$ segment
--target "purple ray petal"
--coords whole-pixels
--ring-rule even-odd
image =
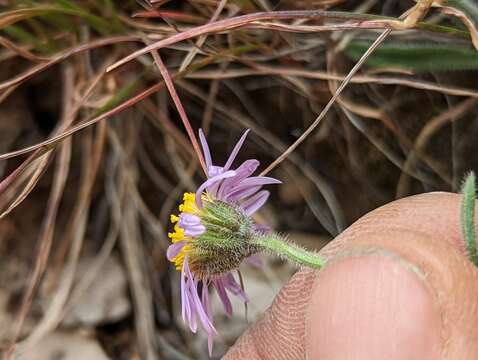
[[[197,206],[201,208],[202,206],[202,201],[201,196],[203,191],[214,184],[223,179],[232,177],[236,175],[236,172],[232,170],[223,173],[207,180],[197,189],[196,194],[196,202]]]
[[[208,174],[208,178],[212,178],[224,173],[223,168],[217,166],[213,166],[209,169]],[[210,186],[209,186],[207,190],[209,194],[215,198],[217,198],[217,192],[221,183],[222,182],[218,182],[214,184]]]
[[[190,317],[191,309],[189,299],[189,293],[186,287],[186,277],[184,268],[184,264],[183,262],[183,267],[181,271],[181,278],[180,282],[181,292],[182,316],[183,321],[187,324],[187,321]],[[187,259],[185,259],[186,263]]]
[[[255,186],[262,185],[260,186],[271,184],[279,184],[282,182],[279,180],[274,178],[268,177],[258,176],[254,176],[256,177],[249,177],[241,181],[238,185],[238,187],[244,187]]]
[[[249,159],[245,161],[239,166],[239,167],[235,169],[238,175],[237,174],[238,179],[243,179],[248,177],[254,173],[257,168],[260,164],[259,160],[253,159]]]
[[[209,293],[208,289],[209,285],[206,281],[203,281],[202,294],[202,301],[205,311],[205,312],[208,317],[208,318],[212,319],[212,305],[210,300]]]
[[[213,282],[214,286],[223,305],[225,312],[228,317],[232,317],[232,305],[230,300],[226,292],[223,277],[222,277],[215,279]]]
[[[260,268],[264,267],[264,263],[260,256],[256,254],[257,255],[253,255],[245,259],[244,262],[245,263],[253,267]]]
[[[255,195],[246,200],[241,206],[242,206],[245,213],[250,216],[258,210],[264,205],[268,198],[270,194],[269,191],[264,190],[259,192]]]
[[[238,185],[242,180],[248,177],[256,170],[260,163],[254,159],[250,159],[243,162],[236,170],[235,168],[236,173],[235,177],[229,179],[225,179],[222,183],[216,197],[221,200],[225,198],[225,194],[234,191],[234,187]]]
[[[199,129],[199,136],[203,151],[203,153],[205,160],[206,164],[206,168],[209,169],[212,165],[212,163],[210,151],[204,134],[202,130],[203,129]]]
[[[192,332],[195,333],[197,332],[198,325],[197,320],[197,311],[196,311],[194,302],[191,302],[190,304],[191,308],[190,315],[188,321],[189,327]]]
[[[250,130],[251,129],[247,129],[236,144],[231,153],[229,157],[224,166],[224,170],[226,171],[229,170],[230,167],[235,159],[247,136]]]
[[[211,302],[209,297],[208,286],[209,284],[205,281],[203,282],[202,293],[202,302],[204,306],[205,310],[206,313],[209,318],[212,319],[212,307]],[[212,356],[213,344],[214,334],[212,333],[208,333],[208,350],[210,358]]]
[[[271,184],[278,184],[282,182],[274,178],[266,177],[248,177],[240,182],[237,186],[235,186],[231,192],[227,194],[223,197],[229,201],[237,201],[244,198],[244,197],[249,196],[256,192],[249,188],[256,187],[260,187],[264,185]]]
[[[184,231],[184,235],[190,237],[196,237],[204,233],[206,229],[204,225],[203,226],[199,217],[195,215],[187,213],[181,213],[179,217],[180,217],[178,224]]]
[[[168,249],[167,250],[167,259],[171,261],[172,259],[178,255],[182,248],[186,245],[186,241],[179,241],[179,242],[169,245]]]
[[[231,292],[233,294],[238,297],[245,302],[249,302],[249,299],[245,293],[242,289],[240,285],[235,279],[232,273],[228,273],[225,277],[224,280],[224,284],[225,288]]]
[[[253,186],[255,187],[250,187],[238,190],[225,195],[224,200],[228,202],[237,202],[243,199],[255,194],[256,192],[260,190],[261,186]]]
[[[208,349],[209,357],[212,357],[213,343],[214,336],[212,334],[208,334],[207,345],[208,343]]]
[[[190,237],[197,237],[201,235],[206,231],[206,227],[204,225],[200,224],[197,224],[199,225],[185,227],[184,230],[184,235]]]
[[[208,317],[205,311],[204,306],[201,301],[197,292],[197,280],[192,281],[191,279],[194,279],[192,274],[186,261],[184,264],[185,273],[191,281],[191,283],[189,288],[192,302],[203,327],[208,334],[218,334],[212,323],[212,319]]]
[[[211,165],[208,169],[208,178],[211,178],[223,173],[224,171],[223,167]]]
[[[184,309],[183,314],[183,320],[189,327],[194,334],[197,330],[197,307],[194,301],[193,294],[191,290],[191,284],[194,284],[193,277],[189,269],[189,261],[187,256],[186,256],[183,263],[182,273],[181,280],[181,292]],[[194,287],[192,291],[195,291]]]
[[[195,333],[197,330],[197,305],[194,300],[194,292],[196,292],[196,288],[194,286],[194,281],[192,277],[187,276],[188,271],[190,274],[187,256],[184,261],[183,269],[184,269],[186,279],[185,282],[185,291],[187,302],[188,308],[186,308],[186,322],[192,332]]]
[[[180,217],[178,224],[180,227],[184,228],[185,226],[201,224],[201,221],[199,217],[195,215],[188,213],[181,213],[179,217]]]

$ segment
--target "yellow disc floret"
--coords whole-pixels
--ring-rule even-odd
[[[179,216],[172,214],[170,217],[171,223],[175,224],[174,227],[174,232],[168,234],[168,237],[171,239],[172,243],[176,243],[182,241],[190,242],[194,239],[184,235],[184,230],[177,224],[179,220]],[[199,210],[196,204],[195,199],[195,194],[187,192],[183,196],[183,203],[179,207],[179,211],[183,213],[198,214]],[[171,261],[174,263],[177,270],[181,271],[183,264],[185,256],[191,249],[191,245],[186,244],[177,255]]]
[[[184,212],[194,214],[198,212],[198,209],[195,200],[195,194],[193,193],[186,192],[183,196],[183,203],[179,206],[179,210],[180,212]]]

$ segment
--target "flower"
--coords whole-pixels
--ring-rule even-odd
[[[235,159],[244,142],[249,130],[244,133],[233,149],[224,166],[217,166],[212,163],[210,151],[202,129],[199,133],[207,170],[207,180],[199,186],[195,193],[186,192],[183,197],[183,202],[179,207],[180,215],[171,215],[171,221],[174,225],[174,232],[169,234],[172,242],[167,251],[167,257],[181,273],[181,286],[182,318],[195,333],[199,322],[208,334],[208,349],[211,356],[213,339],[217,332],[214,326],[209,291],[210,286],[215,289],[222,303],[227,317],[232,315],[230,293],[247,303],[247,296],[232,273],[244,261],[260,250],[250,243],[249,239],[266,231],[263,226],[254,223],[250,216],[264,205],[269,196],[269,192],[261,189],[263,185],[281,183],[275,178],[252,175],[260,164],[256,159],[245,160],[238,168],[232,168]]]

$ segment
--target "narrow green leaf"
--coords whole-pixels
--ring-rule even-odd
[[[462,230],[468,254],[468,256],[473,263],[478,266],[478,257],[476,245],[475,220],[475,209],[476,187],[476,178],[474,173],[470,171],[464,182],[462,189],[461,216]]]
[[[449,44],[413,43],[387,42],[375,50],[373,54],[367,59],[367,65],[374,67],[393,67],[416,71],[416,72],[425,71],[464,70],[471,70],[478,69],[478,60],[477,51],[470,47],[460,47]],[[356,40],[351,42],[345,50],[345,53],[353,59],[358,60],[369,47],[372,42],[367,40]]]
[[[65,13],[78,16],[80,17],[93,28],[98,32],[103,35],[110,33],[113,29],[111,22],[99,16],[93,14],[88,10],[78,5],[79,4],[69,0],[55,0],[56,4],[62,8]]]
[[[2,29],[17,22],[43,15],[56,13],[80,17],[96,31],[101,34],[108,34],[117,30],[114,25],[108,20],[94,14],[78,6],[74,8],[68,6],[69,2],[61,1],[61,3],[53,6],[48,5],[19,9],[0,13],[0,29]]]
[[[68,9],[80,11],[83,10],[78,4],[73,1],[67,0],[55,0],[56,4]]]
[[[470,34],[471,39],[476,50],[478,50],[478,4],[476,4],[476,0],[442,0],[439,6],[444,8],[444,12],[453,16],[458,17],[463,24],[468,30]]]
[[[93,116],[95,117],[114,108],[129,98],[138,89],[139,85],[139,79],[137,79],[132,81],[125,85],[121,88],[101,107],[94,112]]]
[[[463,12],[467,17],[471,21],[476,25],[474,26],[478,25],[478,5],[475,0],[446,0],[443,5],[447,6],[452,7]]]
[[[16,25],[10,25],[3,29],[4,32],[13,38],[18,40],[26,45],[33,45],[35,48],[37,50],[43,54],[48,54],[52,53],[54,49],[48,44],[47,44],[36,36],[25,30],[21,27]]]
[[[78,30],[78,26],[76,26],[74,21],[72,21],[70,16],[58,13],[47,13],[38,16],[38,20],[39,19],[47,24],[48,24],[57,29],[74,34]]]

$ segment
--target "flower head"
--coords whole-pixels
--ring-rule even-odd
[[[211,355],[213,337],[217,333],[213,323],[209,287],[214,288],[222,302],[225,312],[229,316],[233,315],[229,295],[232,294],[247,303],[248,298],[232,273],[241,263],[260,250],[249,240],[257,234],[264,233],[264,228],[252,222],[251,215],[264,205],[269,196],[269,192],[261,189],[263,185],[281,183],[277,179],[252,175],[259,165],[259,161],[254,159],[246,160],[238,168],[233,168],[234,161],[249,131],[246,131],[235,146],[224,166],[213,165],[207,141],[201,129],[199,134],[207,169],[207,180],[199,186],[195,193],[184,193],[183,202],[179,207],[180,215],[171,215],[171,221],[174,225],[174,232],[169,234],[172,242],[167,251],[167,257],[181,273],[181,287],[182,317],[192,331],[196,332],[198,321],[208,334],[208,348]]]

